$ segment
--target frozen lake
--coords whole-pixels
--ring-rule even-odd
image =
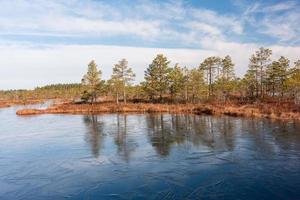
[[[0,199],[144,199],[300,199],[300,124],[293,122],[272,122],[268,120],[190,115],[153,114],[133,114],[127,115],[110,114],[89,116],[81,115],[46,115],[21,117],[15,115],[16,107],[0,109]]]

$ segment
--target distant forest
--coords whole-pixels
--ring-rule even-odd
[[[123,59],[113,66],[110,80],[101,80],[101,71],[94,60],[89,63],[87,72],[82,78],[81,83],[48,85],[43,87],[38,87],[33,90],[14,90],[0,91],[0,99],[8,100],[43,99],[58,98],[67,99],[71,99],[82,102],[115,101],[116,103],[129,101],[134,102],[173,103],[202,103],[207,101],[250,103],[259,101],[278,102],[289,102],[300,103],[300,59],[292,64],[288,58],[282,56],[277,60],[271,60],[272,50],[261,47],[250,57],[247,71],[243,78],[235,76],[235,65],[229,55],[223,58],[215,56],[204,59],[197,68],[192,68],[184,67],[177,64],[170,66],[170,61],[163,54],[158,54],[145,71],[144,76],[144,81],[138,84],[132,84],[135,78],[135,74],[129,65],[127,60]]]

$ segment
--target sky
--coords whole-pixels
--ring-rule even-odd
[[[197,67],[208,56],[223,56],[230,55],[234,61],[237,75],[241,76],[246,72],[250,57],[260,46],[273,49],[273,60],[282,55],[288,57],[292,63],[300,58],[300,0],[294,0],[289,1],[269,0],[254,1],[250,0],[117,0],[104,1],[98,0],[0,0],[0,89],[30,89],[40,86],[56,83],[72,83],[79,82],[86,71],[88,63],[94,59],[102,73],[102,79],[108,79],[112,72],[112,66],[125,57],[137,75],[136,82],[142,81],[145,70],[157,54],[162,53],[168,57],[172,66],[178,62],[180,66]]]

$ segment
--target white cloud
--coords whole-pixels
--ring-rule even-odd
[[[230,43],[222,41],[217,41],[213,42],[208,39],[203,39],[203,46],[207,46],[204,50],[194,49],[174,49],[152,48],[123,47],[119,46],[87,45],[55,45],[40,47],[31,47],[27,45],[0,45],[0,89],[19,88],[31,88],[52,83],[61,83],[80,82],[82,75],[86,72],[87,66],[90,60],[95,59],[100,68],[103,72],[103,78],[106,79],[110,77],[113,64],[117,63],[120,59],[125,58],[129,61],[129,64],[137,74],[137,81],[141,81],[144,75],[144,71],[158,53],[163,53],[172,61],[171,66],[178,62],[181,66],[196,67],[202,62],[205,57],[218,55],[223,57],[228,54],[232,56],[233,60],[236,65],[236,71],[239,76],[243,75],[247,69],[249,56],[253,53],[260,47],[256,44],[248,44]],[[273,50],[274,55],[273,58],[276,59],[283,55],[291,59],[292,62],[299,58],[300,47],[286,47],[273,45],[269,47]]]
[[[221,30],[220,30],[216,27],[203,23],[195,22],[189,22],[191,23],[187,23],[187,27],[188,27],[196,31],[198,31],[209,34],[210,35],[222,35]]]
[[[273,5],[267,6],[261,10],[263,11],[261,12],[276,12],[289,10],[295,8],[297,5],[297,3],[293,1],[287,1]]]
[[[35,3],[25,1],[21,1],[22,3],[18,4],[14,10],[12,7],[13,3],[9,4],[1,2],[0,5],[0,29],[2,34],[33,35],[46,35],[55,36],[59,35],[70,36],[93,36],[122,35],[136,35],[142,37],[150,37],[158,35],[161,25],[159,21],[151,20],[127,19],[125,18],[121,20],[108,19],[104,19],[102,15],[91,17],[91,13],[98,13],[104,11],[99,6],[94,8],[88,7],[88,4],[83,7],[84,12],[77,12],[78,9],[72,7],[68,8],[66,5],[52,2],[48,6],[48,2],[38,1]],[[6,12],[9,11],[16,11],[20,14],[12,14]],[[106,10],[104,13],[109,14]],[[51,8],[51,12],[47,11]]]
[[[300,28],[300,4],[294,1],[287,1],[279,3],[270,5],[266,4],[258,3],[257,2],[249,6],[244,13],[243,19],[248,22],[254,27],[256,31],[270,37],[278,39],[278,42],[287,44],[291,45],[295,44],[299,44]]]
[[[215,12],[210,10],[204,9],[191,9],[191,15],[197,19],[197,20],[202,22],[203,23],[208,23],[214,26],[227,30],[231,30],[235,33],[238,34],[242,34],[243,32],[243,28],[241,23],[237,18],[228,16],[219,15]]]
[[[299,41],[300,29],[300,13],[291,11],[289,12],[284,14],[280,16],[275,16],[273,15],[267,16],[263,19],[261,24],[262,28],[262,32],[268,35],[270,35],[277,38],[281,41],[286,42],[284,41],[288,41],[291,43],[298,43],[300,40]]]
[[[270,4],[254,2],[252,5],[248,6],[245,12],[246,14],[261,13],[270,13],[284,11],[290,10],[295,8],[299,5],[297,2],[293,1],[285,1],[275,4]]]
[[[183,1],[167,1],[159,3],[155,3],[150,1],[138,1],[134,4],[127,5],[122,3],[116,7],[112,7],[107,3],[89,0],[85,1],[81,1],[77,0],[67,1],[23,0],[13,0],[9,1],[0,1],[0,35],[16,35],[20,36],[25,35],[64,36],[80,37],[91,38],[89,37],[99,38],[115,36],[136,36],[146,41],[158,41],[162,39],[182,44],[186,42],[192,43],[191,36],[193,34],[194,44],[198,44],[198,41],[203,34],[209,34],[213,36],[217,35],[221,38],[225,38],[228,33],[242,34],[243,28],[237,19],[233,17],[219,15],[215,12],[205,9],[195,9],[190,7]]]
[[[0,46],[0,89],[15,88],[32,88],[39,85],[43,85],[51,83],[70,82],[80,82],[90,60],[95,59],[97,63],[103,72],[103,79],[109,78],[112,71],[113,64],[117,63],[120,59],[124,58],[128,59],[130,65],[138,75],[137,81],[141,81],[143,78],[144,71],[158,53],[164,53],[172,62],[172,64],[179,62],[180,64],[194,67],[199,65],[201,59],[213,54],[213,52],[205,50],[175,49],[143,48],[93,45],[58,45],[42,47],[29,47],[26,45],[15,45],[11,46]]]
[[[246,38],[249,31],[245,29],[252,27],[254,32],[258,32],[276,38],[278,42],[268,47],[273,48],[274,58],[284,55],[294,61],[299,55],[300,18],[299,5],[293,1],[270,5],[264,5],[260,3],[255,3],[247,8],[243,14],[222,14],[203,8],[193,8],[185,1],[181,0],[177,1],[173,0],[158,2],[146,0],[138,0],[133,4],[120,3],[116,8],[104,1],[80,0],[61,1],[57,0],[16,0],[0,1],[0,36],[14,35],[20,39],[24,36],[40,36],[42,47],[33,41],[25,44],[15,40],[10,41],[2,39],[2,45],[0,42],[0,89],[9,88],[29,88],[50,83],[67,82],[79,82],[86,69],[86,65],[91,59],[95,59],[103,71],[104,78],[107,79],[110,75],[112,65],[122,58],[126,58],[137,73],[138,81],[142,80],[144,71],[157,53],[165,53],[173,64],[177,62],[192,67],[198,66],[205,57],[217,55],[222,56],[231,55],[236,64],[237,74],[242,75],[246,71],[249,57],[261,44],[239,42],[241,38]],[[139,48],[122,46],[80,45],[50,45],[43,38],[48,36],[60,38],[69,37],[88,41],[91,37],[94,40],[118,36],[119,41],[127,36],[145,42],[144,47],[148,44],[167,44],[177,46],[191,46],[198,49]],[[250,37],[256,37],[255,33]],[[244,24],[250,23],[249,27]],[[282,43],[286,45],[277,45]]]

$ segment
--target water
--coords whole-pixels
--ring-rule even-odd
[[[293,122],[272,122],[267,120],[189,115],[151,114],[135,114],[125,115],[109,114],[93,116],[75,115],[47,115],[20,117],[16,116],[15,112],[18,107],[0,109],[0,199],[138,199],[291,199],[300,199],[300,124]]]

